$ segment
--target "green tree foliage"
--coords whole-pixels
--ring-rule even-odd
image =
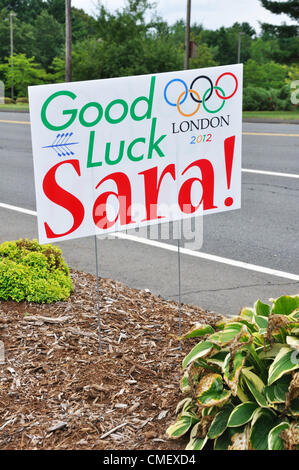
[[[100,41],[95,38],[91,38],[83,41],[78,41],[73,47],[73,80],[78,81],[88,79],[95,79],[100,78],[102,72],[105,62],[104,58],[105,50],[103,46],[102,41]],[[60,68],[63,64],[63,72],[64,70],[64,61],[60,62]],[[93,60],[89,60],[92,56]],[[58,72],[58,68],[56,68],[56,72]]]
[[[240,32],[244,33],[241,39],[242,43],[241,52],[241,62],[246,62],[250,57],[250,50],[252,39],[256,34],[254,29],[247,23],[243,23],[241,24],[236,22],[232,27],[228,28],[222,27],[215,31],[209,30],[203,31],[200,36],[203,41],[207,43],[208,46],[218,48],[214,59],[221,65],[231,64],[237,62],[238,40]]]
[[[34,43],[34,29],[32,24],[21,21],[18,17],[14,17],[14,30],[13,28],[14,36],[14,51],[18,53],[23,53],[27,55],[32,55],[32,50]],[[0,62],[10,55],[10,30],[9,15],[8,10],[2,9],[0,12]]]
[[[183,20],[177,20],[173,25],[169,27],[169,31],[171,35],[176,46],[180,46],[180,45],[184,44],[185,38],[185,21]],[[192,31],[193,29],[193,24],[192,26]]]
[[[262,6],[275,14],[279,14],[283,13],[288,15],[291,19],[298,20],[299,18],[299,5],[298,0],[279,1],[267,0],[261,0]]]
[[[35,57],[27,58],[25,54],[18,54],[9,58],[7,63],[0,65],[0,73],[3,74],[6,86],[10,87],[14,84],[16,95],[23,97],[27,96],[27,89],[29,85],[35,85],[45,83],[47,80],[47,74],[41,67],[37,62],[36,64]]]
[[[273,25],[266,23],[262,23],[262,37],[267,40],[272,39],[276,39],[278,42],[278,47],[273,51],[272,58],[273,60],[289,64],[298,61],[299,39],[298,35],[299,31],[298,23],[299,17],[299,4],[298,0],[277,1],[265,0],[260,0],[263,6],[274,14],[280,14],[284,13],[294,20],[297,20],[297,25],[289,25],[283,24],[279,26]]]
[[[45,3],[45,7],[48,11],[56,20],[62,24],[66,23],[65,22],[65,0],[46,0]]]
[[[262,23],[262,40],[268,42],[271,46],[272,53],[271,54],[271,58],[276,61],[281,63],[290,64],[298,61],[299,39],[297,26],[289,26],[285,25],[277,26]]]
[[[61,57],[55,57],[50,67],[49,66],[49,71],[50,73],[48,74],[49,80],[50,81],[54,83],[59,83],[64,82],[65,76],[65,59]]]
[[[147,38],[146,41],[133,41],[124,44],[115,42],[109,42],[92,38],[75,44],[73,50],[73,80],[95,79],[151,73],[175,70],[181,68],[182,57],[178,53],[171,41],[163,40],[157,40],[153,38]],[[138,51],[138,57],[135,55],[136,47]],[[92,62],[89,57],[93,57]]]
[[[217,53],[217,49],[209,47],[206,43],[199,41],[194,41],[196,42],[198,46],[197,53],[197,57],[195,58],[191,58],[190,61],[190,68],[200,68],[217,66],[218,62],[214,59]]]
[[[44,9],[34,22],[34,46],[32,52],[38,62],[46,69],[48,69],[54,58],[60,54],[64,49],[64,30],[62,25],[51,15]]]
[[[132,75],[147,73],[161,72],[178,69],[182,67],[183,56],[176,48],[168,31],[167,25],[161,19],[154,15],[148,22],[145,17],[147,11],[151,8],[151,4],[146,0],[129,0],[125,9],[112,14],[102,6],[99,7],[97,22],[97,36],[74,44],[73,53],[73,59],[74,79],[95,78],[101,78]]]
[[[45,3],[41,0],[0,0],[0,10],[5,9],[9,12],[12,11],[17,14],[18,19],[27,23],[32,23],[34,20],[41,12],[45,7]]]
[[[111,12],[100,0],[94,17],[79,9],[72,7],[73,75],[73,80],[97,79],[140,74],[164,72],[183,69],[184,60],[185,20],[180,20],[171,25],[158,16],[152,0],[127,0],[124,8]],[[231,27],[222,27],[215,30],[207,30],[200,24],[195,23],[191,25],[191,40],[197,44],[197,56],[190,59],[190,68],[198,68],[237,63],[239,34],[243,33],[241,37],[241,60],[244,64],[244,104],[251,110],[256,96],[259,95],[258,103],[268,109],[286,109],[289,105],[290,91],[287,85],[298,76],[296,65],[299,47],[299,38],[297,34],[297,26],[276,26],[264,24],[260,35],[247,22],[239,23],[235,22]],[[65,0],[0,0],[0,66],[0,79],[5,81],[8,94],[12,70],[9,66],[10,42],[9,13],[13,10],[17,16],[13,19],[14,31],[14,51],[19,69],[15,67],[17,93],[26,95],[26,86],[33,84],[47,82],[53,83],[65,81],[65,46],[64,42]],[[275,13],[285,13],[295,20],[298,14],[298,1],[286,1],[282,2],[261,0],[265,7]]]
[[[273,54],[274,50],[275,50],[279,47],[276,39],[272,40],[266,40],[259,37],[253,41],[251,42],[250,49],[250,58],[259,64],[263,64],[271,61]]]
[[[73,43],[84,40],[89,37],[93,37],[96,36],[97,31],[96,27],[98,22],[92,17],[84,12],[82,9],[72,8],[72,37]]]

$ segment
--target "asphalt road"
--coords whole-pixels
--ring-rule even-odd
[[[299,126],[294,124],[273,124],[243,123],[242,210],[205,216],[203,224],[203,245],[199,252],[204,258],[183,254],[181,258],[182,280],[182,302],[197,304],[206,309],[227,314],[236,314],[242,306],[252,305],[257,298],[267,301],[271,297],[299,292],[299,239],[298,235],[299,203],[299,179],[284,175],[299,175]],[[36,216],[5,208],[4,204],[35,211],[35,200],[30,131],[30,126],[21,121],[30,121],[27,114],[0,113],[0,242],[21,237],[37,237]],[[99,240],[100,275],[122,281],[132,287],[147,289],[166,298],[178,300],[178,278],[177,253],[163,248],[133,241],[129,239]],[[94,238],[89,238],[60,243],[69,266],[77,269],[95,273]],[[247,264],[244,268],[233,265],[234,260],[256,265],[250,268]],[[210,255],[218,255],[219,261],[212,260]],[[171,242],[165,242],[164,248],[169,248]],[[283,271],[282,276],[270,270]]]

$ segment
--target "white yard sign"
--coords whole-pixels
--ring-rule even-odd
[[[201,213],[211,213],[240,208],[241,200],[241,142],[242,120],[242,65],[227,66],[150,75],[29,87],[29,95],[39,235],[40,242],[44,243],[118,231],[159,222],[165,222],[195,216]]]

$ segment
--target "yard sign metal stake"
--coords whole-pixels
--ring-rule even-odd
[[[100,301],[100,281],[99,274],[98,255],[97,238],[95,234],[94,238],[95,244],[95,250],[96,270],[96,275],[97,295],[97,322],[98,326],[99,346],[98,351],[100,356],[102,354],[102,350],[101,329],[101,322]]]
[[[180,238],[179,236],[177,244],[178,248],[178,281],[179,301],[179,335],[181,338],[182,330],[181,326],[182,321],[181,308],[181,261],[180,242]],[[182,347],[181,341],[179,341],[179,342],[179,348],[181,351]]]

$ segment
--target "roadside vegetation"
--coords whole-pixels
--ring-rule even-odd
[[[18,302],[27,301],[41,303],[49,303],[63,300],[67,300],[73,290],[73,286],[70,276],[69,269],[64,260],[60,248],[50,245],[41,245],[35,240],[22,239],[15,241],[8,241],[0,245],[0,300],[12,300]]]
[[[252,308],[244,308],[238,316],[221,320],[214,325],[198,324],[179,339],[200,338],[200,342],[189,352],[182,362],[183,374],[180,384],[181,392],[187,396],[176,407],[177,421],[166,429],[169,437],[176,439],[188,434],[190,439],[186,450],[200,450],[207,446],[216,450],[299,450],[299,426],[298,422],[299,408],[299,327],[299,296],[283,296],[272,301],[272,306],[262,303],[259,299]]]
[[[280,120],[295,121],[299,120],[299,109],[292,111],[244,111],[243,114],[243,118],[261,119]]]
[[[127,0],[126,7],[113,13],[99,1],[93,17],[76,8],[72,7],[73,44],[73,81],[96,79],[179,70],[183,68],[185,24],[183,19],[170,25],[155,13],[154,4],[149,0]],[[196,56],[190,60],[190,68],[206,67],[236,63],[239,36],[241,32],[241,61],[244,65],[244,109],[250,111],[292,111],[295,106],[291,101],[292,92],[296,102],[296,92],[290,85],[299,79],[298,52],[299,45],[298,26],[279,26],[261,24],[261,32],[257,33],[248,23],[234,23],[228,28],[222,27],[216,30],[207,30],[200,24],[194,23],[191,28],[191,39],[197,46]],[[14,85],[16,97],[26,99],[28,85],[63,82],[65,73],[64,50],[64,25],[65,19],[64,2],[53,0],[29,0],[25,2],[12,2],[8,0],[0,0],[0,80],[4,81],[6,88],[6,96],[10,97],[10,87]],[[264,6],[275,13],[285,12],[294,20],[298,19],[298,9],[291,0],[273,9],[273,5],[282,3],[261,0]],[[14,57],[10,58],[9,29],[9,13],[13,9],[16,14],[14,18]]]

